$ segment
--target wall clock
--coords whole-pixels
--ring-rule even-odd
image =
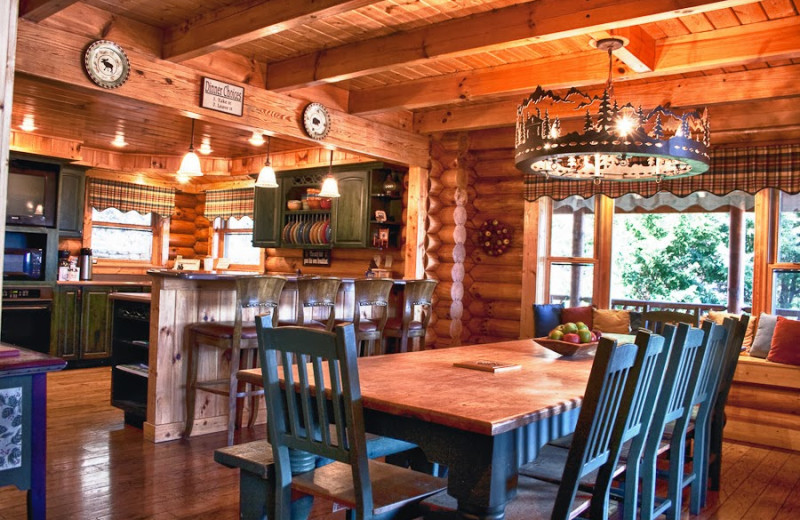
[[[310,138],[319,140],[325,138],[330,131],[331,123],[329,112],[321,103],[314,102],[307,105],[303,112],[303,125],[306,132]]]
[[[84,65],[89,78],[96,84],[101,87],[110,89],[119,87],[129,78],[130,64],[126,54],[118,44],[105,40],[99,40],[92,43],[86,50],[84,56]]]

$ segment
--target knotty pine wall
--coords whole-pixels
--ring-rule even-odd
[[[513,161],[513,128],[433,136],[432,145],[425,271],[429,277],[440,280],[435,293],[433,330],[427,341],[441,347],[517,339],[519,335],[522,286],[523,201],[521,176]],[[489,256],[479,247],[478,234],[482,222],[495,219],[503,223],[512,231],[512,243],[501,256]]]

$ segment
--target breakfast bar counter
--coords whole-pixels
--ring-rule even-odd
[[[186,326],[194,322],[234,320],[235,311],[235,280],[240,277],[255,276],[261,273],[229,271],[225,272],[203,271],[153,270],[148,272],[152,281],[152,292],[149,343],[149,370],[146,420],[143,425],[144,438],[156,442],[180,439],[185,425],[186,348],[184,339]],[[227,430],[227,400],[219,396],[209,395],[202,405],[198,402],[192,436]],[[198,361],[198,378],[215,379],[228,371],[224,358],[221,364],[216,353],[204,350]],[[342,278],[335,311],[337,317],[352,316],[354,304],[353,278]],[[287,283],[282,293],[278,312],[282,319],[294,318],[296,302],[296,276],[286,276]],[[395,296],[402,291],[404,280],[395,280]]]

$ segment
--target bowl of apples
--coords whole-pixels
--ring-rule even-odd
[[[593,353],[597,346],[599,337],[603,334],[598,330],[591,330],[582,322],[569,322],[559,325],[550,331],[547,337],[534,338],[534,341],[547,348],[554,351],[563,356],[571,356],[577,353]]]

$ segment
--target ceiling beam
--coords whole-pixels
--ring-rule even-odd
[[[650,0],[646,2],[631,0],[537,0],[473,16],[456,19],[420,29],[352,43],[269,64],[266,88],[277,91],[345,80],[439,58],[457,56],[564,38],[595,31],[608,30],[751,3],[755,0]]]
[[[119,88],[108,91],[94,86],[87,78],[82,66],[84,50],[91,40],[64,32],[48,29],[20,20],[16,64],[16,69],[20,72],[48,80],[67,84],[77,88],[97,90],[164,107],[174,111],[225,126],[264,132],[297,140],[315,146],[336,148],[400,164],[426,166],[429,160],[427,138],[407,131],[331,109],[332,129],[323,143],[309,139],[302,130],[301,118],[306,102],[250,86],[245,87],[244,114],[240,117],[200,108],[201,73],[193,69],[132,51],[128,53],[131,64],[131,74],[127,82]],[[50,60],[42,60],[40,56],[52,56]]]
[[[615,84],[615,94],[618,99],[624,99],[646,107],[652,107],[669,104],[676,107],[692,107],[800,96],[800,64],[779,67],[687,78],[673,78],[650,82],[627,82]],[[423,134],[472,130],[514,125],[517,107],[521,99],[508,99],[496,102],[418,112],[415,117],[414,130]],[[554,105],[550,111],[551,117],[556,116],[564,118],[580,117],[583,112],[579,113],[564,105]],[[588,90],[592,94],[600,94],[600,89]],[[716,126],[712,118],[712,132]]]
[[[66,8],[73,4],[77,3],[78,0],[20,0],[20,17],[32,22],[40,22]]]
[[[399,108],[417,110],[439,105],[472,102],[532,91],[538,84],[548,88],[579,87],[605,83],[608,74],[607,61],[597,50],[585,53],[565,55],[526,62],[434,77],[383,87],[353,91],[350,98],[350,112],[354,114],[366,114]],[[640,75],[624,67],[614,67],[615,86],[626,80],[656,77],[750,63],[775,58],[800,58],[800,16],[662,40],[656,45],[655,67],[652,72]]]
[[[379,0],[269,0],[254,5],[250,2],[240,2],[212,11],[203,13],[178,25],[165,30],[162,54],[163,59],[180,62],[216,51],[247,43],[260,38],[283,31],[299,27],[310,22],[375,3]]]

